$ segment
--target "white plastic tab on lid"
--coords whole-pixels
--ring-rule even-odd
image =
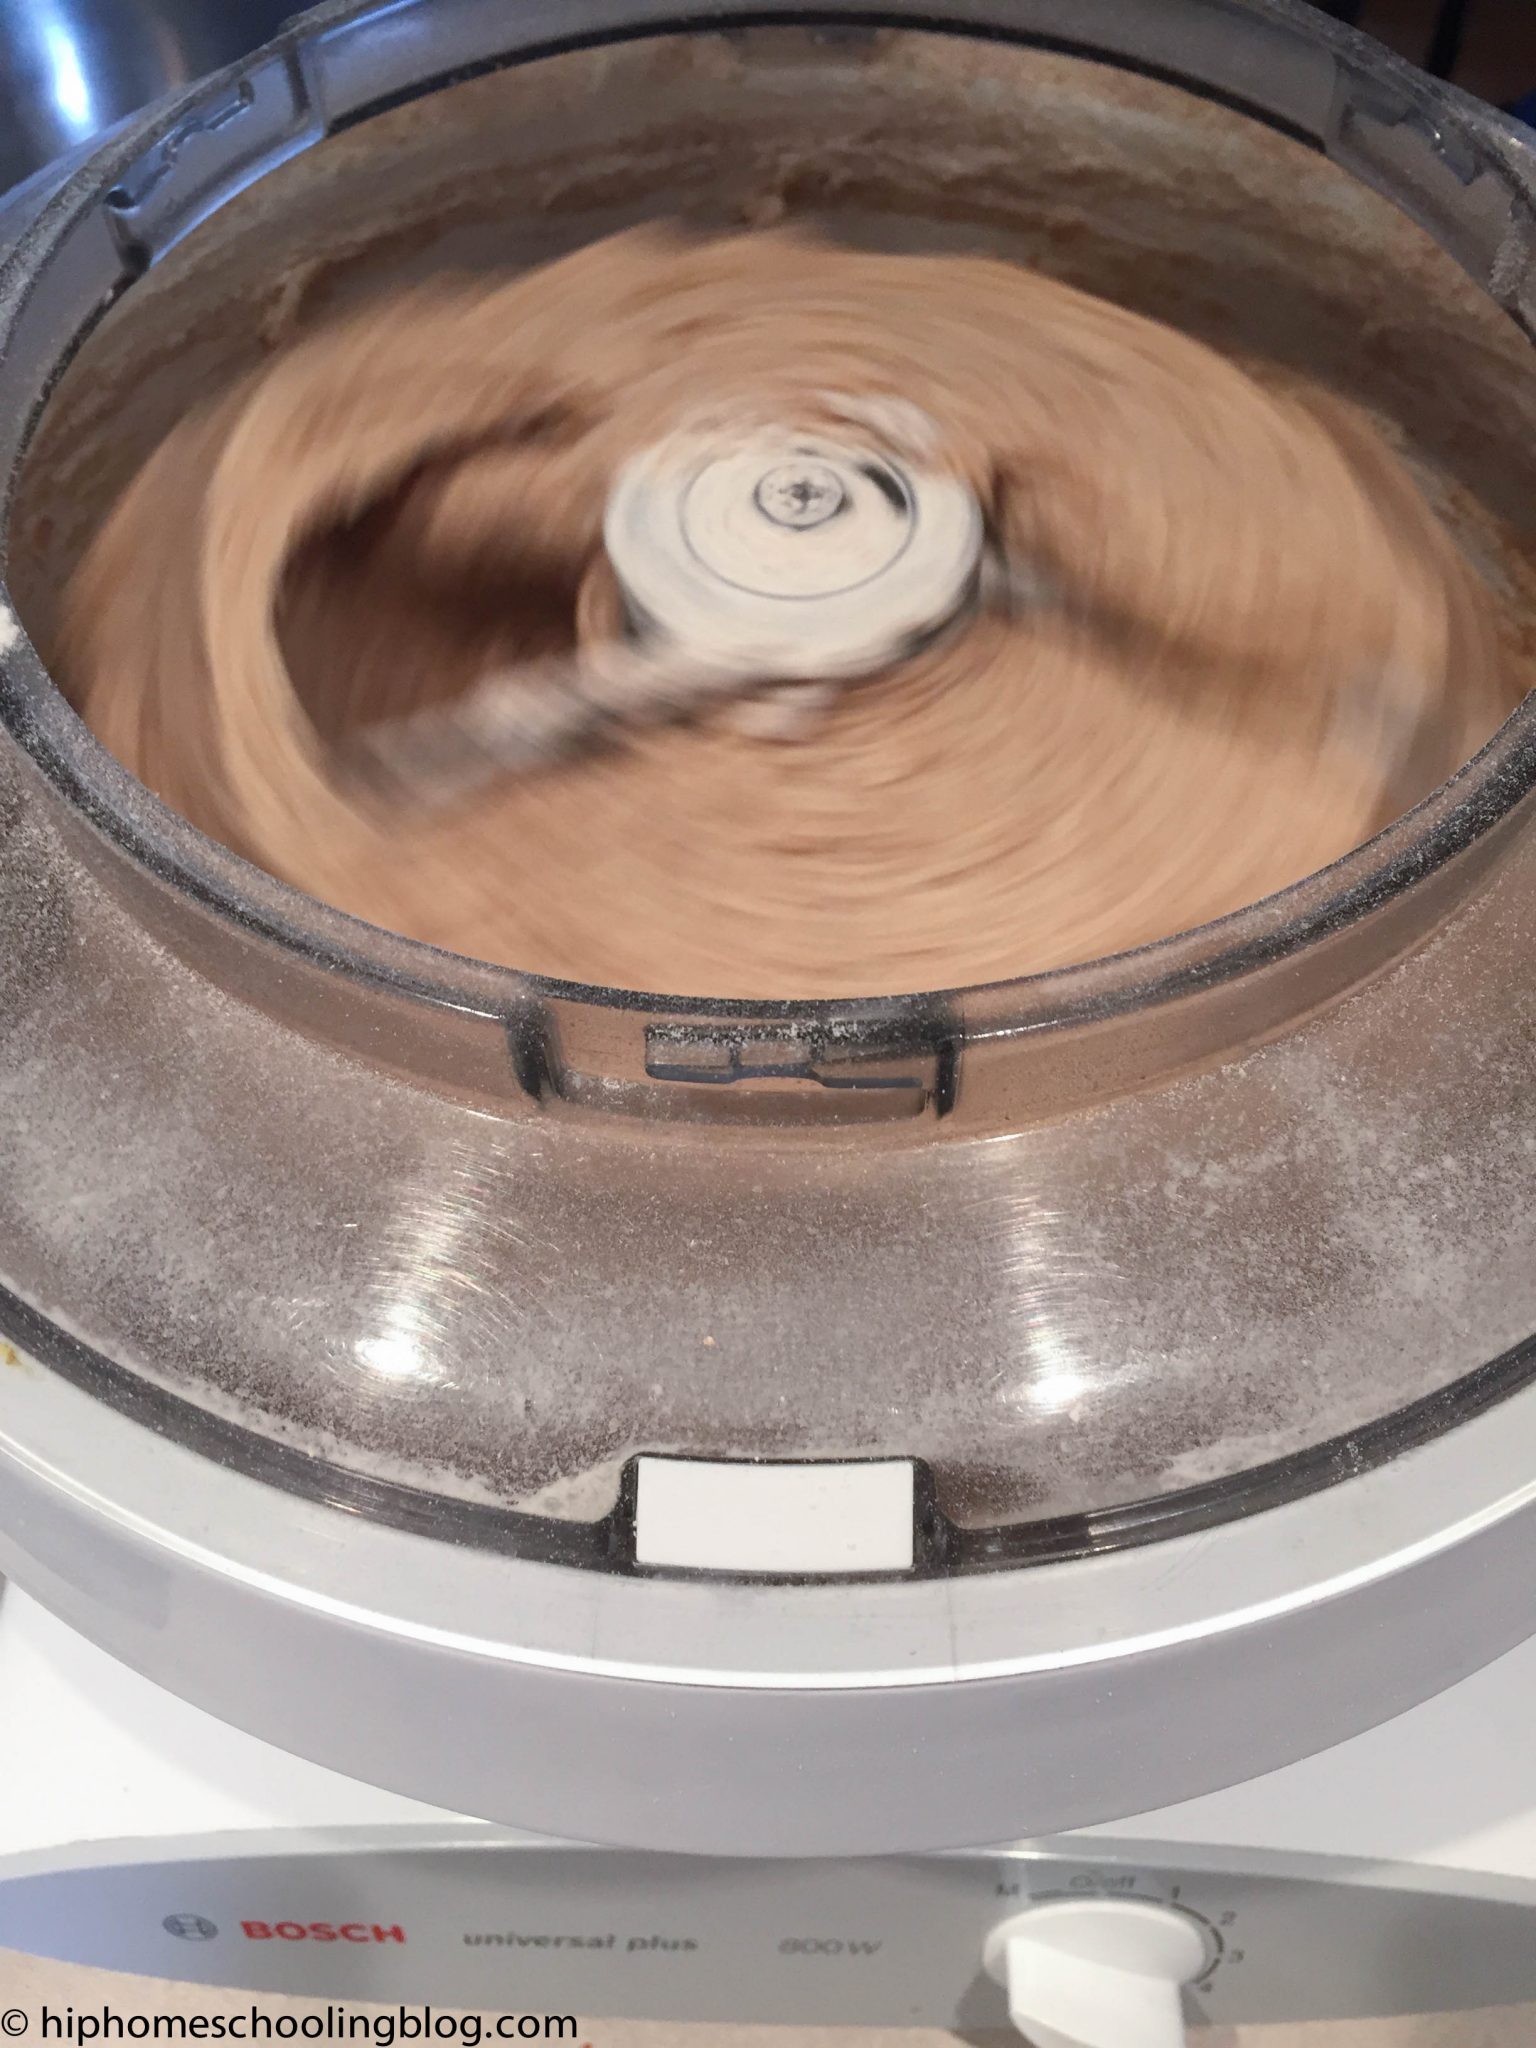
[[[719,1462],[642,1456],[636,1461],[636,1562],[650,1566],[779,1575],[891,1572],[912,1568],[915,1550],[915,1473],[911,1460],[802,1463]]]

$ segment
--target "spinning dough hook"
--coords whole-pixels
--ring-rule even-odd
[[[603,736],[718,708],[738,728],[761,738],[800,739],[843,683],[887,671],[974,610],[1025,611],[1064,601],[1038,572],[1009,558],[989,537],[977,498],[961,480],[922,462],[938,437],[917,409],[872,402],[884,434],[865,438],[780,426],[694,428],[670,435],[623,466],[609,495],[603,527],[604,548],[623,597],[628,632],[562,657],[490,673],[454,702],[367,726],[349,742],[350,763],[369,782],[425,807],[448,804],[503,774],[537,768]],[[1340,694],[1339,735],[1361,757],[1379,761],[1389,786],[1407,774],[1433,730],[1433,694],[1424,678],[1396,671],[1364,673]],[[834,416],[868,419],[872,406],[829,399]]]
[[[981,508],[964,482],[858,437],[766,425],[682,431],[651,447],[621,469],[608,499],[603,532],[606,552],[624,598],[629,635],[558,660],[489,675],[453,704],[370,727],[353,741],[370,778],[408,789],[418,801],[444,802],[497,775],[559,756],[610,728],[660,722],[731,699],[740,724],[764,736],[795,737],[842,681],[880,672],[929,641],[985,595],[992,602],[1012,586],[995,563],[983,574],[986,538]],[[920,416],[903,424],[914,443]]]

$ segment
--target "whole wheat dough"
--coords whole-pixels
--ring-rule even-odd
[[[114,753],[188,819],[270,871],[375,924],[481,958],[569,979],[689,994],[766,997],[885,993],[1008,978],[1138,945],[1251,903],[1336,858],[1441,779],[1484,740],[1520,694],[1485,592],[1378,431],[1340,401],[1231,363],[1181,334],[1019,267],[981,258],[861,254],[777,230],[698,242],[655,228],[610,238],[533,274],[420,288],[302,340],[163,443],[119,504],[72,583],[62,665],[84,715]],[[1018,616],[980,614],[889,673],[846,686],[794,745],[718,713],[647,730],[535,773],[505,776],[443,816],[390,807],[344,774],[345,743],[362,725],[449,698],[494,670],[614,636],[622,621],[599,539],[607,484],[624,457],[704,414],[823,418],[829,395],[915,406],[937,428],[937,462],[970,480],[1007,555],[1050,583],[1057,600]]]

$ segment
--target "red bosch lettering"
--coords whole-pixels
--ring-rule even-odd
[[[404,1929],[399,1924],[383,1925],[352,1922],[346,1923],[245,1920],[239,1923],[244,1936],[251,1940],[313,1941],[323,1943],[342,1941],[356,1944],[405,1943],[407,1939]]]

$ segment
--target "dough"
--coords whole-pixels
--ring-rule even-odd
[[[1500,641],[1495,605],[1378,429],[1345,404],[1021,267],[980,258],[859,253],[778,229],[706,241],[652,228],[602,241],[532,274],[421,287],[300,340],[162,444],[116,508],[71,584],[61,668],[86,718],[119,759],[192,822],[275,874],[371,922],[446,948],[555,977],[673,993],[762,998],[888,993],[1011,978],[1142,944],[1253,902],[1335,859],[1437,784],[1487,738],[1524,689]],[[369,723],[450,698],[493,671],[615,636],[622,611],[600,547],[603,502],[619,462],[703,414],[823,420],[830,398],[915,407],[936,426],[936,462],[970,482],[1007,557],[1048,583],[1051,600],[1012,615],[982,611],[888,672],[842,685],[793,743],[719,707],[493,783],[445,814],[386,805],[344,773],[347,739]]]

